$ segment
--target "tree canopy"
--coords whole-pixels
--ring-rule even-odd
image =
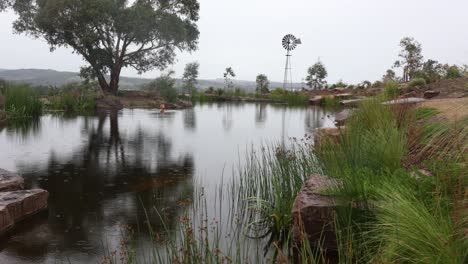
[[[197,48],[199,33],[196,23],[199,18],[199,4],[197,0],[138,0],[134,1],[120,0],[11,0],[12,6],[18,17],[13,26],[16,33],[26,33],[35,38],[44,38],[52,50],[61,47],[69,47],[82,56],[89,65],[82,68],[81,75],[86,78],[96,78],[104,91],[110,93],[117,93],[121,69],[127,67],[134,68],[139,74],[156,68],[163,69],[174,62],[176,50],[193,51]]]
[[[269,91],[269,82],[268,77],[264,74],[259,74],[256,78],[256,91],[262,93],[268,93]]]
[[[182,78],[182,79],[186,92],[190,93],[195,89],[196,89],[197,80],[199,73],[199,66],[200,66],[198,62],[194,62],[186,64]]]
[[[225,81],[226,89],[230,89],[233,88],[233,83],[231,79],[232,77],[233,79],[236,75],[233,70],[232,67],[228,67],[227,69],[226,67],[224,74],[223,74]]]
[[[308,74],[306,78],[307,85],[311,88],[314,89],[321,89],[326,83],[325,79],[328,75],[327,71],[324,65],[319,61],[312,66],[308,69]]]
[[[405,37],[400,41],[400,45],[402,49],[399,55],[401,59],[396,61],[394,65],[396,67],[403,67],[403,81],[408,81],[412,79],[420,68],[422,67],[423,63],[422,48],[420,43],[413,38],[409,37]]]

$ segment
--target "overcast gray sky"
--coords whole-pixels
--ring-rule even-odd
[[[254,80],[257,73],[266,73],[271,80],[282,81],[284,72],[285,52],[281,45],[282,36],[291,32],[302,39],[303,44],[293,52],[293,79],[299,83],[305,76],[307,68],[320,58],[329,71],[329,83],[342,79],[346,82],[356,82],[379,79],[397,57],[399,50],[399,40],[406,36],[414,36],[423,46],[423,56],[452,64],[468,64],[468,0],[273,0],[200,0],[201,8],[201,18],[199,22],[200,36],[199,50],[191,54],[184,53],[179,54],[177,63],[171,67],[181,76],[185,63],[195,61],[201,62],[200,78],[207,79],[221,78],[224,70],[227,66],[232,66],[237,75],[237,79]],[[0,13],[0,68],[14,69],[21,68],[31,68],[52,69],[66,71],[77,71],[84,62],[79,55],[72,54],[71,50],[61,48],[50,54],[47,44],[43,41],[13,34],[11,25],[15,18],[13,12]],[[159,74],[156,70],[142,75],[152,79]],[[136,72],[128,69],[122,73],[127,76],[138,76]]]

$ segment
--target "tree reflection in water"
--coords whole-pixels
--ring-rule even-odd
[[[163,226],[157,211],[162,214],[169,228],[174,228],[183,209],[180,201],[192,197],[193,189],[192,177],[194,172],[193,156],[185,154],[175,159],[171,158],[172,145],[169,139],[161,134],[144,131],[140,126],[134,136],[122,137],[119,128],[119,116],[117,112],[99,114],[96,122],[85,121],[82,128],[88,139],[87,143],[73,153],[72,157],[67,159],[51,153],[46,169],[34,170],[40,165],[26,164],[22,166],[27,173],[23,175],[27,187],[40,187],[50,192],[48,220],[38,217],[24,228],[20,228],[11,239],[15,240],[14,247],[10,241],[7,250],[21,252],[21,255],[42,259],[49,253],[58,249],[61,252],[76,251],[94,255],[102,255],[103,245],[110,241],[110,247],[117,245],[121,238],[118,226],[129,226],[144,237],[148,234],[147,227],[148,222],[154,230],[162,230]],[[145,246],[152,246],[148,239]],[[135,129],[127,126],[126,130]],[[110,129],[106,134],[106,127]]]

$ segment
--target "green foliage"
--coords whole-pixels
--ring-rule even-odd
[[[425,79],[427,83],[435,82],[439,80],[444,77],[445,73],[445,70],[443,65],[438,62],[434,60],[433,60],[428,59],[423,65],[422,70],[418,71],[415,75],[415,78],[423,78]]]
[[[425,79],[421,78],[415,78],[410,81],[408,85],[411,87],[421,86],[425,86],[427,84]]]
[[[166,74],[163,74],[150,84],[150,87],[154,87],[154,88],[159,95],[161,97],[166,101],[170,103],[174,103],[177,99],[178,94],[176,89],[175,88],[176,80],[172,77],[174,73],[175,72],[171,71]]]
[[[378,253],[374,258],[374,263],[464,263],[468,260],[468,249],[467,244],[463,242],[463,238],[458,236],[456,229],[449,213],[437,205],[429,206],[416,196],[414,190],[393,184],[389,184],[379,190],[379,203],[377,203],[376,213],[377,221],[373,238],[380,246]]]
[[[120,73],[122,68],[131,67],[140,72],[145,72],[155,68],[162,69],[174,62],[175,50],[183,50],[194,51],[197,47],[199,33],[196,23],[199,18],[199,4],[197,0],[139,1],[130,1],[87,0],[75,1],[51,0],[46,1],[38,0],[16,0],[13,8],[19,18],[14,22],[14,31],[45,39],[53,51],[58,47],[70,47],[77,53],[82,55],[89,65],[81,70],[83,77],[91,79],[97,78],[102,89],[107,92],[117,93]],[[110,74],[110,81],[106,80],[106,74]]]
[[[91,83],[86,84],[68,84],[63,87],[58,89],[54,89],[49,91],[50,97],[50,105],[48,105],[49,108],[58,110],[62,110],[68,113],[81,114],[89,114],[94,113],[96,106],[97,86]]]
[[[447,69],[446,79],[454,79],[462,77],[462,75],[461,71],[459,67],[455,65],[451,66]]]
[[[263,74],[258,74],[256,78],[256,84],[257,84],[256,88],[256,92],[259,93],[268,93],[269,91],[269,81],[267,76]]]
[[[399,96],[400,92],[399,88],[399,84],[395,81],[389,81],[385,83],[385,87],[383,91],[383,95],[384,99],[389,100],[395,99],[395,98]]]
[[[374,100],[366,100],[353,114],[351,120],[347,123],[345,132],[340,138],[339,142],[331,140],[327,140],[319,146],[318,154],[323,165],[326,175],[342,179],[349,190],[348,192],[354,196],[349,199],[362,199],[368,196],[374,192],[372,185],[380,180],[385,176],[392,177],[394,172],[400,169],[403,156],[407,153],[407,149],[405,132],[400,129],[389,108],[380,104],[380,101]]]
[[[322,62],[319,61],[316,63],[308,69],[306,80],[306,83],[310,88],[315,89],[322,89],[326,82],[325,79],[328,75],[327,71],[325,67]]]
[[[414,78],[416,73],[421,67],[423,63],[422,48],[420,43],[413,38],[409,37],[404,37],[400,42],[400,46],[402,49],[399,55],[401,59],[396,61],[394,65],[396,67],[403,67],[403,80],[406,81],[410,80]]]
[[[391,81],[396,81],[396,75],[395,71],[391,70],[393,69],[388,69],[383,77],[383,79],[382,77],[384,83]]]
[[[232,82],[231,78],[235,78],[236,75],[233,70],[232,67],[227,67],[224,72],[223,75],[225,82],[225,89],[229,90],[233,88],[234,87],[234,83]]]
[[[429,107],[419,107],[414,109],[415,118],[418,120],[420,120],[434,116],[435,116],[440,113],[437,109]]]
[[[42,104],[37,93],[28,86],[27,85],[23,85],[7,84],[5,91],[5,101],[4,110],[8,113],[9,119],[14,121],[27,119],[36,118],[40,116],[42,112]]]
[[[321,103],[323,107],[328,108],[338,108],[340,105],[340,99],[332,96],[324,96]]]
[[[280,250],[286,245],[290,238],[289,234],[291,226],[291,209],[297,194],[304,183],[306,177],[315,173],[322,173],[316,158],[309,146],[293,143],[290,149],[286,149],[272,146],[264,148],[259,152],[253,152],[248,153],[246,166],[241,170],[240,181],[238,185],[238,193],[240,201],[248,200],[248,207],[254,210],[246,210],[241,206],[238,211],[243,214],[247,213],[246,217],[249,223],[247,231],[249,237],[268,237],[267,246],[271,246],[274,242]]]
[[[192,93],[196,88],[197,80],[199,72],[199,66],[200,66],[198,62],[192,62],[194,63],[189,63],[185,66],[184,73],[182,78],[184,89],[186,93]]]
[[[216,91],[216,93],[219,97],[220,96],[224,95],[225,91],[224,89],[220,88],[219,87]]]
[[[336,88],[345,88],[349,85],[345,83],[341,80],[339,80],[335,85]]]
[[[382,88],[384,85],[382,81],[376,80],[378,81],[375,81],[372,85],[373,88]]]
[[[289,105],[307,105],[309,102],[310,97],[308,93],[307,93],[296,91],[290,92],[292,91],[286,91],[281,88],[277,88],[269,94],[269,98],[273,100],[282,101],[286,102]]]

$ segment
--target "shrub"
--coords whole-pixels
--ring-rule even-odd
[[[339,80],[335,85],[336,88],[344,88],[348,86],[349,85],[345,83],[341,80]]]
[[[321,103],[322,105],[323,106],[327,108],[336,108],[340,106],[340,99],[337,98],[332,96],[326,96],[324,97],[323,98]]]
[[[459,68],[455,65],[451,66],[447,69],[446,79],[453,79],[462,77],[462,74]]]
[[[390,100],[391,99],[395,99],[400,94],[399,85],[396,81],[389,81],[385,83],[385,87],[383,91],[383,95],[384,99]]]
[[[177,99],[177,92],[175,88],[175,84],[176,82],[174,78],[172,78],[172,76],[173,72],[169,72],[168,74],[162,75],[160,77],[156,78],[154,82],[150,85],[155,88],[160,97],[161,97],[168,102],[172,103],[176,101]]]
[[[372,85],[373,88],[379,88],[383,87],[383,82],[381,81],[377,81],[379,80],[375,81]]]
[[[409,85],[410,87],[423,86],[427,84],[425,79],[423,78],[414,78],[416,79],[412,79],[409,83]]]
[[[28,86],[26,85],[11,85],[7,85],[5,93],[5,111],[9,113],[10,120],[24,119],[31,118],[35,118],[40,116],[42,112],[42,104],[37,93]]]
[[[51,97],[50,102],[51,100],[50,108],[55,109],[62,110],[68,113],[90,113],[94,111],[96,106],[97,86],[90,84],[82,84],[77,83],[66,85],[58,89],[48,90]]]

